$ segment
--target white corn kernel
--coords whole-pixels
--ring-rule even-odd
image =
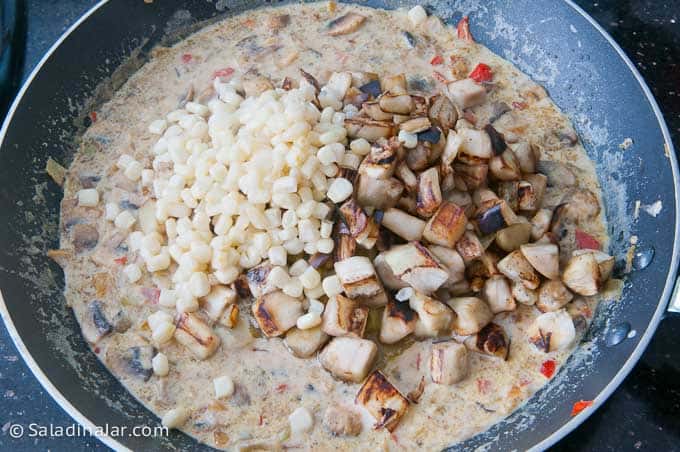
[[[333,223],[329,221],[323,221],[321,222],[320,231],[320,237],[323,239],[330,238],[332,234]]]
[[[342,293],[343,289],[340,281],[337,275],[331,275],[324,278],[322,282],[322,286],[325,293],[329,298],[337,295]]]
[[[150,272],[156,272],[160,271],[165,270],[169,267],[171,263],[171,259],[167,247],[164,247],[158,255],[152,256],[146,261],[147,269]]]
[[[308,266],[306,269],[299,277],[303,287],[307,289],[311,289],[319,285],[321,281],[320,275],[318,271],[312,266]]]
[[[281,289],[290,282],[290,277],[284,268],[280,266],[274,266],[271,270],[267,278],[268,282]]]
[[[143,169],[141,173],[141,182],[142,186],[147,187],[151,187],[153,183],[154,171],[150,169]]]
[[[272,265],[282,266],[286,265],[287,261],[287,254],[285,248],[282,246],[273,246],[268,251],[268,256],[269,260]]]
[[[189,289],[192,295],[196,297],[202,297],[206,295],[210,292],[210,284],[206,274],[202,272],[194,272],[191,276],[189,282]]]
[[[235,389],[233,381],[229,376],[224,375],[214,379],[213,382],[215,393],[216,398],[227,398],[232,396]]]
[[[148,315],[147,322],[150,328],[150,329],[154,330],[158,328],[161,324],[166,323],[172,323],[173,319],[171,315],[166,312],[162,310],[160,310]]]
[[[303,250],[305,254],[311,255],[315,254],[317,251],[317,247],[316,242],[312,241],[305,243]]]
[[[303,292],[303,286],[298,278],[292,278],[282,289],[285,294],[291,297],[297,298],[302,296]]]
[[[132,162],[136,160],[131,156],[127,154],[122,154],[118,159],[116,163],[116,165],[119,169],[123,169],[123,170]]]
[[[161,289],[159,297],[159,305],[170,308],[174,308],[177,300],[176,291],[171,289]]]
[[[345,153],[342,158],[340,162],[342,167],[350,168],[354,170],[358,169],[362,161],[361,157],[355,154],[351,153]]]
[[[77,192],[78,206],[89,207],[94,207],[98,205],[99,201],[99,194],[97,190],[93,188],[88,189],[83,189]]]
[[[304,242],[299,239],[294,238],[284,242],[283,246],[286,250],[289,255],[295,255],[301,253],[304,249]]]
[[[353,191],[353,187],[352,183],[348,180],[344,178],[336,178],[332,183],[328,189],[327,195],[329,199],[335,203],[339,203],[345,200],[351,196]]]
[[[395,298],[397,301],[404,302],[410,300],[410,299],[414,294],[414,293],[413,289],[409,287],[404,287],[406,288],[402,288],[395,294]]]
[[[370,153],[371,147],[370,143],[364,138],[354,139],[350,144],[350,148],[353,153],[360,156],[364,156]]]
[[[158,376],[167,376],[169,372],[169,364],[168,359],[166,355],[162,353],[157,353],[152,359],[152,366],[154,374]]]
[[[155,255],[159,253],[161,249],[161,244],[158,238],[158,233],[152,233],[154,234],[149,234],[145,236],[142,240],[141,245],[141,249],[145,252],[149,253],[151,255]]]
[[[325,294],[322,286],[320,284],[310,289],[304,289],[304,293],[305,297],[312,299],[317,299],[323,297]]]
[[[418,139],[417,135],[413,133],[407,132],[405,130],[401,130],[398,135],[399,141],[403,143],[404,147],[411,149],[417,146]]]
[[[137,181],[141,178],[142,172],[144,168],[142,164],[137,161],[133,161],[126,167],[124,171],[124,175],[129,179],[133,181]]]
[[[136,218],[128,211],[124,210],[117,215],[114,221],[115,226],[120,229],[126,230],[130,229],[135,222],[136,222]]]
[[[228,285],[234,282],[238,277],[240,273],[239,268],[234,266],[226,269],[215,271],[213,274],[218,281],[222,284]]]
[[[184,296],[177,299],[176,303],[176,307],[177,311],[181,313],[186,312],[194,312],[199,309],[199,304],[197,298],[193,297],[184,297]]]
[[[409,19],[415,28],[422,23],[427,19],[427,13],[421,5],[417,5],[409,10],[407,14]]]
[[[151,122],[148,127],[148,131],[153,134],[160,135],[162,135],[165,130],[166,130],[167,126],[167,121],[163,119],[158,119]]]
[[[333,239],[329,238],[324,238],[317,241],[316,245],[317,251],[321,253],[328,254],[332,252],[334,248],[334,243]]]
[[[152,338],[154,342],[158,344],[162,344],[170,340],[173,336],[176,328],[173,323],[165,322],[161,322],[156,328],[152,328]]]
[[[321,324],[321,317],[319,313],[315,312],[309,312],[297,318],[296,324],[298,329],[304,330],[313,328]]]
[[[163,416],[161,421],[162,425],[170,429],[178,428],[182,426],[189,418],[191,414],[189,410],[183,407],[176,407],[166,412]]]
[[[294,435],[308,432],[312,429],[314,421],[312,416],[308,410],[303,407],[298,407],[294,412],[289,415],[289,422],[292,434]]]
[[[117,203],[107,203],[105,206],[105,218],[110,221],[114,221],[117,215],[120,213],[120,209]]]
[[[306,260],[302,259],[299,259],[290,266],[289,271],[290,275],[295,277],[299,276],[305,272],[309,265]]]
[[[318,315],[322,314],[325,308],[325,305],[318,300],[316,299],[310,299],[309,301],[309,305],[308,312],[314,312],[320,314]]]

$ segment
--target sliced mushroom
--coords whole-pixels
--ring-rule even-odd
[[[483,292],[486,300],[492,312],[496,314],[501,312],[512,311],[516,309],[516,303],[512,294],[510,286],[507,279],[503,276],[499,275],[494,275],[485,281]]]
[[[534,269],[527,259],[524,256],[520,250],[515,250],[503,258],[497,265],[498,270],[511,280],[514,281],[521,281],[528,289],[535,289],[538,287],[540,280]]]
[[[525,244],[520,247],[521,252],[534,269],[549,279],[559,279],[559,250],[556,244]]]
[[[317,327],[303,330],[296,328],[290,329],[287,333],[284,342],[294,355],[299,358],[308,358],[312,356],[329,340],[329,336],[323,331],[321,327]]]
[[[454,341],[446,341],[432,344],[429,366],[430,374],[433,382],[438,384],[451,385],[460,382],[468,375],[469,367],[467,348],[465,346]]]
[[[427,168],[431,159],[429,158],[430,150],[426,143],[418,142],[415,148],[408,150],[405,158],[405,162],[409,169],[413,171],[421,171]]]
[[[369,310],[365,307],[360,306],[354,301],[339,294],[329,298],[323,313],[322,331],[331,336],[342,336],[363,337],[367,322]]]
[[[387,344],[394,344],[415,331],[416,324],[418,319],[416,312],[411,309],[408,303],[395,301],[390,299],[384,309],[381,324],[379,338],[380,342]]]
[[[465,78],[447,84],[447,90],[448,96],[455,105],[462,110],[468,108],[481,104],[486,100],[486,91],[482,85],[478,84],[473,80],[469,78]]]
[[[277,290],[277,288],[269,279],[270,270],[274,267],[267,262],[265,262],[255,267],[254,267],[246,272],[246,277],[250,291],[253,297],[257,298],[268,293],[270,293]]]
[[[494,199],[483,201],[477,210],[475,217],[476,223],[479,230],[483,235],[488,235],[518,222],[516,215],[504,200]]]
[[[416,202],[416,208],[419,215],[426,218],[432,216],[439,207],[442,202],[442,196],[439,181],[439,174],[437,168],[433,167],[421,173],[418,178],[418,188]]]
[[[252,311],[255,318],[264,334],[268,337],[276,337],[282,335],[291,328],[296,325],[297,319],[304,314],[302,304],[299,299],[289,296],[281,291],[276,291],[264,295],[258,298],[252,305]]]
[[[72,243],[76,253],[81,253],[85,251],[91,250],[97,246],[99,239],[99,233],[94,225],[83,223],[73,224],[70,230]]]
[[[359,391],[355,399],[355,403],[362,405],[377,421],[375,427],[377,429],[385,428],[391,432],[396,428],[409,405],[409,400],[399,392],[379,370],[375,370],[365,381]]]
[[[538,299],[538,295],[536,290],[528,289],[522,282],[518,281],[512,281],[511,286],[512,294],[516,301],[523,304],[528,305],[534,305]]]
[[[371,142],[373,142],[381,138],[388,138],[394,134],[394,127],[391,122],[383,121],[376,121],[368,118],[356,117],[351,118],[346,118],[344,122],[349,138],[363,138]]]
[[[350,12],[329,22],[327,29],[327,34],[334,36],[349,34],[355,31],[363,24],[366,19],[366,17],[354,12]]]
[[[216,350],[220,343],[220,339],[206,323],[195,314],[186,312],[179,314],[174,335],[175,340],[181,344],[194,354],[198,359],[203,360],[211,356]]]
[[[598,263],[593,253],[584,253],[586,254],[575,255],[569,260],[564,270],[562,277],[563,282],[573,291],[578,294],[585,296],[591,296],[597,294],[602,284],[602,278]]]
[[[541,173],[547,176],[547,185],[555,187],[569,187],[577,185],[577,178],[575,172],[570,165],[553,161],[541,160],[536,163],[536,170]]]
[[[464,235],[456,242],[456,249],[466,264],[482,256],[484,252],[484,248],[479,239],[472,231],[466,231]]]
[[[462,208],[453,203],[444,201],[439,208],[430,219],[427,223],[423,232],[423,237],[431,243],[442,246],[453,247],[460,238],[465,232],[467,224],[467,218]]]
[[[454,128],[458,118],[458,114],[456,108],[446,96],[442,95],[435,95],[430,100],[430,106],[428,116],[433,124],[440,127],[445,131]]]
[[[379,104],[381,109],[386,112],[403,115],[409,115],[415,106],[413,100],[409,94],[394,94],[389,92],[382,95],[379,100]]]
[[[532,226],[528,223],[517,223],[497,231],[495,235],[495,242],[503,251],[510,252],[520,248],[523,245],[529,242],[531,235]]]
[[[377,347],[375,343],[369,340],[350,337],[337,337],[332,339],[328,345],[323,349],[319,355],[319,360],[322,366],[334,376],[342,380],[357,383],[364,379],[374,362],[377,354]]]
[[[529,340],[537,349],[546,353],[567,349],[574,341],[576,337],[574,325],[572,318],[563,308],[558,311],[543,313],[536,318],[528,330]]]
[[[453,249],[441,246],[432,245],[427,248],[439,261],[445,268],[448,271],[449,277],[446,282],[447,286],[460,282],[465,278],[465,264],[459,253]]]
[[[598,250],[584,249],[580,249],[574,251],[572,255],[576,256],[584,254],[592,254],[598,264],[600,272],[600,277],[602,282],[607,281],[610,277],[614,268],[615,262],[615,258],[603,252]]]
[[[443,303],[419,292],[415,292],[409,301],[409,305],[418,315],[418,320],[416,324],[415,331],[416,336],[423,337],[436,337],[442,334],[449,332],[454,315],[453,311]]]
[[[493,314],[487,303],[481,299],[476,297],[460,297],[450,299],[447,303],[453,310],[456,315],[453,321],[452,326],[454,332],[459,335],[464,336],[475,334],[479,332],[484,327],[492,321]]]
[[[357,412],[349,408],[339,405],[330,405],[325,411],[322,423],[325,428],[334,436],[358,436],[361,432],[362,428],[361,415]]]
[[[423,293],[430,294],[436,291],[448,278],[448,272],[444,270],[428,250],[418,242],[411,242],[407,244],[395,246],[384,253],[384,258],[395,276],[401,280],[407,283],[416,290]]]
[[[356,193],[357,200],[362,206],[369,207],[373,207],[379,209],[388,209],[394,207],[397,203],[403,192],[404,188],[404,184],[396,178],[391,178],[382,180],[373,178],[365,175],[359,175]]]
[[[551,210],[547,209],[539,209],[536,213],[531,220],[531,240],[537,240],[545,234],[550,228],[551,221],[553,214]]]
[[[361,256],[354,256],[347,259],[335,263],[334,268],[346,294],[349,298],[358,299],[370,306],[376,307],[386,304],[387,298],[381,283],[378,279],[374,268],[371,262],[367,257]]]
[[[547,179],[543,174],[534,174],[524,176],[528,180],[519,182],[517,193],[518,195],[518,206],[520,210],[534,211],[540,207],[546,187]]]
[[[503,328],[499,325],[495,323],[489,323],[478,333],[465,339],[464,344],[469,349],[484,354],[500,358],[504,360],[508,359],[510,347],[510,340]]]
[[[87,339],[91,342],[97,342],[100,338],[109,334],[113,331],[113,326],[107,318],[102,302],[98,300],[94,300],[89,305],[89,311],[92,321],[97,333],[97,338],[93,341],[91,337]]]
[[[573,299],[573,295],[561,281],[557,279],[544,282],[539,289],[538,294],[538,299],[536,303],[536,307],[543,312],[556,311],[560,309],[569,303]]]

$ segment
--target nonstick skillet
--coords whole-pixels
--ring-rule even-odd
[[[627,274],[621,301],[602,304],[583,345],[553,380],[519,410],[487,431],[453,448],[466,450],[485,445],[498,450],[545,449],[577,426],[613,392],[637,361],[668,308],[676,282],[680,244],[678,166],[667,129],[655,100],[636,69],[612,39],[588,16],[571,2],[543,0],[436,1],[426,5],[431,12],[454,24],[464,14],[470,14],[474,37],[544,85],[559,107],[569,115],[596,165],[603,190],[612,243],[610,253],[618,257],[620,274],[632,240],[637,240],[631,273]],[[12,106],[0,133],[0,286],[4,300],[0,302],[0,312],[19,351],[43,386],[76,421],[91,429],[97,426],[157,425],[159,421],[116,381],[88,348],[63,297],[63,273],[45,254],[48,249],[57,248],[60,190],[44,173],[46,158],[68,163],[75,149],[73,139],[86,123],[86,115],[143,62],[154,45],[180,38],[206,22],[270,3],[261,1],[217,1],[165,0],[148,3],[141,0],[113,0],[99,3],[64,34],[32,73]],[[175,432],[166,437],[100,437],[108,445],[117,449],[153,450],[201,448],[191,437]],[[642,212],[637,220],[633,214],[636,199],[647,205],[660,200],[662,208],[656,218]],[[408,6],[410,2],[369,0],[360,3],[385,9]],[[577,400],[594,400],[593,406],[574,417],[569,416]],[[627,150],[618,146],[628,137],[634,142]],[[676,293],[675,310],[680,309]]]

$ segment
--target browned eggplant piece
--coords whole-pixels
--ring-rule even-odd
[[[310,256],[308,260],[308,264],[315,269],[319,269],[322,268],[327,267],[331,260],[331,255],[329,254],[317,252]]]
[[[546,353],[563,350],[569,347],[576,338],[576,334],[572,318],[563,308],[558,311],[543,313],[536,318],[528,330],[529,340],[537,349]]]
[[[415,195],[411,196],[403,195],[399,200],[396,207],[412,215],[417,215],[416,206],[416,199]]]
[[[449,333],[452,321],[455,315],[451,309],[443,303],[435,299],[416,291],[409,300],[409,305],[418,315],[418,319],[414,332],[417,337],[436,337],[440,335]]]
[[[546,209],[539,209],[536,213],[531,220],[531,240],[537,240],[545,234],[550,228],[551,221],[553,214],[552,210]]]
[[[475,216],[476,223],[479,230],[483,235],[488,235],[516,223],[518,218],[504,200],[489,200],[481,203]]]
[[[453,161],[457,158],[462,142],[462,137],[456,133],[457,132],[453,129],[448,130],[441,157],[441,167],[443,174],[447,174],[451,173]]]
[[[592,254],[598,264],[599,269],[602,282],[607,281],[610,277],[612,273],[615,263],[614,257],[607,254],[601,251],[597,250],[583,249],[574,250],[572,254],[573,256],[577,256],[583,254]]]
[[[395,208],[388,208],[383,214],[381,225],[388,229],[398,236],[408,241],[420,240],[427,223],[420,219]]]
[[[351,118],[346,118],[344,122],[349,138],[363,138],[371,142],[373,142],[381,138],[388,138],[394,134],[394,127],[391,122],[383,121],[376,121],[368,118],[356,117]]]
[[[309,73],[302,69],[300,69],[300,72],[303,78],[311,85],[315,88],[316,93],[317,95],[320,91],[321,87],[317,79]]]
[[[528,289],[535,289],[538,287],[540,280],[534,269],[524,256],[520,250],[514,250],[497,263],[498,270],[512,281],[521,281]]]
[[[302,304],[299,299],[291,297],[280,291],[276,291],[264,295],[258,298],[252,306],[252,312],[260,327],[260,328],[267,337],[276,337],[282,335],[291,328],[296,325],[297,319],[304,314]]]
[[[269,274],[273,267],[269,262],[265,262],[252,268],[246,272],[246,277],[251,295],[256,298],[273,291],[277,290],[276,286],[269,280]]]
[[[156,349],[150,345],[142,345],[128,348],[122,355],[122,361],[126,368],[127,373],[132,376],[143,381],[148,381],[153,374],[152,360],[156,353]]]
[[[473,189],[478,187],[486,181],[488,172],[488,165],[485,164],[471,165],[459,163],[454,163],[454,170],[456,174],[462,178],[462,180],[466,185],[465,189]]]
[[[369,99],[369,95],[361,91],[357,87],[351,86],[347,91],[343,99],[343,103],[345,106],[351,104],[358,108],[361,108],[363,104]]]
[[[496,156],[503,154],[508,147],[506,143],[503,135],[494,128],[492,124],[487,124],[483,129],[489,136],[493,150]]]
[[[414,103],[414,108],[412,112],[413,116],[419,117],[422,116],[428,116],[429,105],[428,100],[426,97],[410,93]]]
[[[516,309],[516,303],[511,291],[510,285],[505,277],[501,275],[494,275],[485,281],[483,292],[486,300],[492,312],[496,314],[501,312],[512,311]]]
[[[536,147],[531,145],[527,142],[520,142],[511,147],[517,159],[522,173],[529,174],[536,173],[536,165],[540,157],[540,153]]]
[[[408,286],[409,285],[394,275],[391,268],[385,261],[384,256],[384,251],[376,256],[373,262],[374,266],[379,277],[384,286],[391,290],[397,290]]]
[[[511,149],[506,149],[501,155],[497,155],[491,158],[489,164],[489,170],[492,176],[498,180],[505,181],[520,180],[521,174],[519,164],[514,154]]]
[[[469,78],[465,78],[447,84],[447,88],[448,96],[457,107],[462,110],[481,104],[486,100],[486,90],[482,85]]]
[[[452,248],[465,232],[467,224],[467,218],[462,208],[453,203],[447,202],[442,202],[439,208],[430,219],[427,223],[423,232],[423,237],[431,243]]]
[[[416,208],[418,213],[421,217],[430,218],[437,210],[442,202],[442,196],[439,181],[439,174],[436,167],[433,167],[421,173],[418,178],[418,190],[416,200]]]
[[[350,12],[329,22],[327,28],[327,34],[333,36],[345,35],[355,31],[363,24],[366,19],[366,17],[354,12]]]
[[[388,209],[394,207],[397,203],[403,192],[404,186],[401,181],[395,178],[391,178],[382,180],[373,178],[366,175],[361,175],[358,180],[357,189],[357,200],[362,206],[373,207],[379,209]]]
[[[418,318],[416,312],[410,308],[409,303],[403,302],[399,302],[389,299],[383,311],[379,337],[380,342],[387,344],[392,344],[397,342],[414,332]]]
[[[452,327],[454,332],[459,335],[464,336],[475,334],[482,330],[482,328],[491,322],[493,314],[486,302],[479,298],[475,297],[460,297],[450,299],[447,303],[453,310],[456,314],[452,323]]]
[[[482,256],[484,252],[484,249],[478,237],[471,231],[466,231],[464,235],[456,242],[456,249],[466,264]]]
[[[354,256],[347,259],[335,263],[334,268],[346,294],[349,298],[358,299],[368,306],[376,307],[386,304],[387,298],[382,285],[378,279],[374,268],[371,262],[367,257],[361,256]]]
[[[512,109],[507,103],[503,102],[493,102],[491,106],[491,112],[489,116],[488,123],[492,124],[502,116],[506,113],[511,111]]]
[[[375,370],[365,381],[359,391],[355,399],[355,403],[362,405],[376,420],[375,428],[380,429],[384,428],[391,432],[395,430],[406,411],[409,405],[409,400],[399,392],[379,370]]]
[[[469,367],[467,348],[462,344],[452,341],[445,341],[432,344],[431,354],[429,364],[430,374],[433,382],[438,384],[451,385],[460,382],[468,375]]]
[[[448,272],[444,270],[431,253],[418,242],[411,242],[407,244],[395,246],[384,253],[385,262],[389,265],[394,275],[398,278],[407,283],[416,290],[428,294],[433,293],[447,281],[448,277]]]
[[[374,362],[377,354],[377,347],[375,343],[369,340],[351,337],[337,337],[332,339],[328,345],[323,349],[319,356],[319,360],[322,366],[334,376],[342,380],[357,383],[364,379]]]
[[[536,303],[536,307],[543,312],[556,311],[560,309],[569,303],[573,299],[573,295],[559,279],[546,281],[539,287],[538,298]]]
[[[176,324],[174,335],[175,340],[193,353],[196,358],[203,360],[214,354],[220,343],[220,339],[204,321],[194,313],[185,313],[179,314]]]
[[[573,291],[579,295],[590,296],[597,294],[602,285],[602,279],[598,262],[592,253],[587,253],[574,256],[570,259],[565,268],[562,277],[563,282]]]
[[[418,182],[417,177],[409,167],[406,163],[402,162],[397,165],[395,172],[395,176],[400,179],[403,183],[406,190],[411,193],[415,193],[417,189]]]
[[[359,88],[363,93],[365,93],[374,98],[378,98],[382,94],[382,90],[380,85],[380,81],[378,79],[374,79],[360,85]]]
[[[429,156],[430,150],[426,144],[427,143],[419,142],[418,143],[415,148],[411,149],[407,151],[405,160],[407,167],[413,171],[419,171],[423,170],[428,167],[430,159]]]
[[[510,339],[502,327],[495,323],[489,323],[476,334],[465,339],[464,343],[467,348],[473,351],[507,360],[510,348]]]
[[[389,140],[379,140],[372,146],[371,151],[363,160],[359,168],[360,173],[376,179],[389,179],[394,173],[397,162],[397,154],[401,144],[395,139]]]
[[[382,111],[401,115],[409,115],[415,107],[413,100],[409,94],[393,94],[388,92],[382,95],[379,100],[379,105]]]
[[[439,260],[441,265],[448,271],[449,277],[446,282],[446,287],[459,282],[465,278],[465,264],[459,253],[453,249],[442,246],[431,245],[428,248],[433,255]]]
[[[371,249],[377,242],[379,226],[372,217],[367,216],[365,212],[353,197],[347,201],[339,208],[339,212],[348,228],[351,236],[355,239],[358,244],[367,249]]]
[[[470,165],[485,164],[493,157],[493,150],[490,138],[486,132],[473,129],[462,128],[458,130],[458,135],[461,141],[457,156],[457,160],[461,163]]]
[[[108,334],[110,334],[113,330],[113,325],[109,321],[106,316],[104,308],[100,300],[93,300],[89,305],[89,311],[91,316],[92,322],[100,338]]]
[[[406,93],[407,87],[407,81],[405,75],[403,73],[395,75],[382,77],[381,83],[384,92],[387,92],[394,95],[400,95]]]
[[[520,194],[519,191],[521,182],[515,181],[502,181],[497,183],[497,192],[499,198],[505,200],[509,207],[515,212],[519,210],[519,198]]]
[[[369,308],[360,306],[356,302],[340,294],[329,298],[324,310],[323,317],[322,330],[327,334],[331,336],[342,336],[363,337],[368,318]]]
[[[351,236],[347,227],[342,221],[338,221],[334,226],[333,236],[335,244],[333,252],[335,261],[341,261],[353,256],[355,253],[357,241]]]
[[[547,185],[553,187],[569,187],[577,185],[577,180],[576,173],[571,165],[553,161],[541,160],[536,163],[536,170],[540,173],[544,174],[547,178]]]
[[[97,245],[99,240],[99,233],[94,225],[82,223],[72,225],[70,232],[72,242],[76,253],[82,253],[82,252],[94,249]]]
[[[423,132],[430,129],[431,125],[429,118],[422,116],[424,117],[416,117],[408,120],[399,124],[399,129],[411,133],[418,133]]]
[[[495,201],[499,200],[499,197],[490,189],[485,187],[481,187],[474,190],[471,197],[472,201],[477,207],[482,206],[482,204],[492,200]]]
[[[362,105],[362,111],[368,116],[372,119],[378,121],[391,121],[393,114],[388,112],[384,112],[380,107],[378,101],[372,101],[370,102],[364,102]]]
[[[520,248],[520,246],[529,242],[532,228],[531,224],[527,223],[516,223],[507,227],[497,231],[495,235],[495,242],[503,251],[510,252]]]
[[[456,108],[446,96],[442,95],[435,95],[430,100],[430,108],[428,114],[431,122],[435,125],[440,127],[445,131],[447,131],[454,128],[457,120],[458,120],[458,114]]]
[[[326,430],[334,436],[357,436],[361,433],[362,425],[361,415],[357,412],[349,408],[338,405],[330,405],[325,411],[322,423]]]
[[[559,279],[559,250],[557,245],[553,244],[525,244],[520,247],[521,252],[534,269],[547,278],[552,279]]]
[[[517,192],[519,201],[519,210],[534,211],[540,207],[546,187],[547,179],[543,174],[534,174],[532,175],[525,175],[526,181],[520,181],[519,183]]]
[[[310,358],[329,340],[330,336],[325,333],[320,326],[319,327],[303,330],[296,328],[290,329],[287,333],[284,341],[289,350],[298,358]]]

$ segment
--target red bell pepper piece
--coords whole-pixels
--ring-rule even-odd
[[[577,228],[575,231],[575,236],[576,244],[578,249],[588,249],[599,250],[601,249],[601,245],[598,240],[589,234]]]
[[[555,360],[547,360],[543,362],[541,366],[540,371],[545,377],[549,379],[554,375],[556,367],[556,363]]]
[[[483,63],[479,63],[469,75],[469,77],[476,81],[478,83],[487,82],[492,80],[493,78],[492,72],[490,67]]]
[[[572,409],[571,414],[572,417],[577,415],[583,411],[585,409],[591,406],[592,406],[593,402],[592,400],[582,400],[575,402]]]
[[[220,77],[230,77],[235,71],[232,67],[229,67],[225,68],[219,69],[213,72],[213,79]]]
[[[191,62],[193,58],[192,54],[188,53],[185,53],[181,55],[181,59],[184,64]]]
[[[114,259],[114,262],[119,265],[123,265],[127,263],[127,258],[126,256],[122,256],[122,257]]]
[[[444,60],[442,56],[440,55],[436,55],[431,59],[430,64],[433,65],[440,65],[442,64]]]

